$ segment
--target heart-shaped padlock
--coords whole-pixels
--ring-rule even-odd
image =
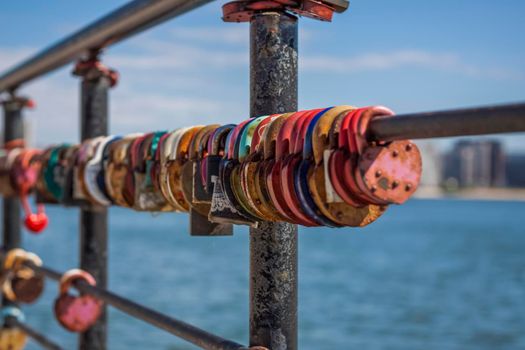
[[[96,282],[93,276],[83,270],[77,269],[73,269],[66,272],[62,277],[60,281],[60,293],[58,297],[55,301],[54,307],[55,315],[59,323],[66,329],[73,332],[85,332],[97,321],[101,314],[103,305],[101,301],[90,295],[73,295],[69,293],[69,289],[75,281],[81,280],[95,287]]]

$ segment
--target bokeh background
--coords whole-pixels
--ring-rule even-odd
[[[416,142],[424,152],[425,175],[420,198],[441,198],[444,194],[480,200],[414,200],[404,206],[392,208],[378,222],[363,230],[301,229],[300,276],[301,349],[341,349],[355,347],[375,349],[525,349],[525,271],[523,215],[525,195],[519,188],[525,179],[525,138],[524,134],[469,138],[464,152],[454,138]],[[335,16],[333,24],[304,19],[300,21],[300,54],[299,109],[344,104],[364,105],[381,104],[403,113],[523,101],[525,86],[524,1],[404,1],[354,0],[346,13]],[[248,117],[248,24],[222,23],[220,7],[225,1],[217,1],[113,47],[104,54],[104,62],[121,73],[120,83],[111,93],[110,131],[116,134],[152,130],[168,130],[191,124],[238,122]],[[198,239],[187,237],[186,215],[147,215],[112,208],[110,247],[111,288],[133,299],[245,343],[247,331],[248,246],[246,230],[239,228],[233,238]],[[114,9],[127,1],[25,1],[4,2],[0,16],[0,72]],[[76,142],[79,137],[79,79],[71,77],[71,65],[23,87],[20,91],[37,101],[37,109],[26,112],[31,143],[40,146],[60,141]],[[62,270],[77,265],[77,211],[71,209],[51,208],[51,228],[40,237],[25,235],[24,244],[43,256],[49,265]],[[110,348],[190,349],[176,339],[117,312],[110,313]],[[74,349],[75,337],[62,331],[51,316],[50,304],[57,290],[51,282],[43,299],[33,308],[27,308],[28,321]],[[489,157],[485,146],[469,142],[474,140],[493,145],[499,161],[490,163],[490,172],[481,176],[478,168],[464,164],[479,164]],[[454,169],[468,169],[458,174],[447,172],[447,164],[458,164]]]

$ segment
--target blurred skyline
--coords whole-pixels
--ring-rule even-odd
[[[335,15],[333,23],[324,23],[305,18],[300,20],[299,65],[299,108],[303,109],[342,104],[367,105],[384,104],[399,113],[425,111],[523,101],[525,86],[525,46],[523,42],[525,2],[515,0],[502,2],[404,1],[354,0],[346,13]],[[222,23],[221,7],[226,1],[218,1],[132,38],[109,49],[104,55],[103,62],[121,73],[120,83],[111,93],[110,132],[118,134],[159,129],[170,129],[191,124],[237,122],[248,117],[249,97],[248,24]],[[0,15],[0,27],[6,35],[0,37],[0,71],[4,72],[15,64],[61,39],[127,2],[122,0],[78,2],[61,0],[51,3],[32,0],[21,2],[6,2]],[[37,146],[60,141],[76,142],[79,136],[78,113],[79,79],[71,77],[72,64],[21,88],[21,93],[33,97],[38,107],[27,114]],[[509,152],[525,152],[525,144],[523,134],[501,137]],[[438,148],[447,148],[453,139],[437,141]]]

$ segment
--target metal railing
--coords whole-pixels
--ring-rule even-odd
[[[212,0],[136,0],[113,12],[22,63],[0,77],[0,92],[9,92],[9,97],[4,103],[4,143],[21,138],[23,134],[22,105],[15,92],[22,84],[79,59],[97,59],[101,50],[133,35],[205,4]],[[249,345],[277,349],[297,350],[297,225],[265,222],[258,228],[250,228],[250,326]],[[297,18],[286,13],[260,11],[255,14],[250,23],[250,65],[251,115],[255,116],[297,110]],[[73,286],[80,291],[94,296],[130,315],[162,329],[205,349],[246,349],[242,345],[213,334],[112,293],[107,287],[107,210],[80,209],[80,266],[97,278],[96,288],[81,282]],[[403,115],[392,118],[379,118],[371,121],[368,139],[373,140],[386,140],[427,138],[525,131],[525,103],[499,106]],[[111,84],[109,77],[104,74],[89,76],[78,73],[81,77],[81,140],[107,134],[108,94]],[[14,198],[3,198],[3,248],[7,250],[21,246],[20,219],[20,202]],[[107,320],[104,314],[89,331],[80,335],[79,349],[106,349]],[[24,323],[9,318],[7,324],[21,328],[46,349],[61,349],[56,344]],[[59,280],[62,274],[47,267],[29,266],[52,280]],[[11,303],[4,298],[3,305]]]

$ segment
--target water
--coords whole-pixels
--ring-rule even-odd
[[[299,301],[300,349],[525,349],[525,202],[433,201],[414,200],[405,205],[391,208],[379,221],[364,229],[300,229]],[[248,238],[246,229],[237,228],[234,237],[208,238],[189,237],[187,233],[187,216],[168,214],[156,216],[115,208],[110,211],[110,287],[119,294],[241,343],[247,343],[248,297]],[[73,209],[49,208],[51,227],[39,237],[24,235],[24,245],[39,254],[48,266],[61,270],[76,266],[78,261],[77,211]],[[110,308],[109,349],[195,349],[191,345]],[[61,329],[52,315],[52,302],[57,293],[57,283],[48,282],[44,296],[34,305],[25,308],[28,323],[43,331],[69,349],[75,349],[77,336]],[[40,349],[35,343],[31,342],[26,349]]]

